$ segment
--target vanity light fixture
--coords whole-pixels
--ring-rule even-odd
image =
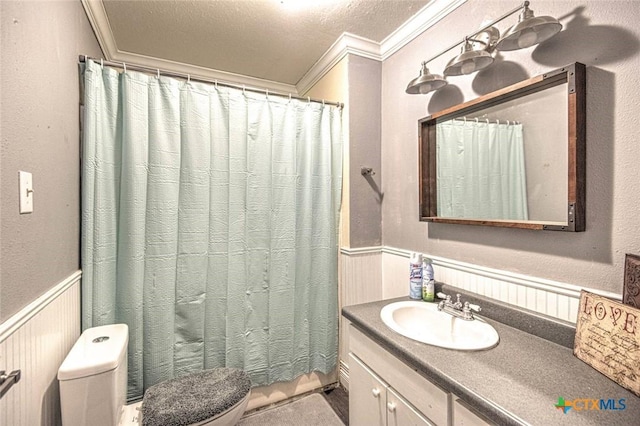
[[[519,17],[519,22],[510,28],[506,32],[497,43],[496,49],[503,51],[515,50],[529,47],[542,42],[550,38],[559,32],[562,28],[562,24],[555,18],[548,16],[535,17],[533,12],[529,7],[529,2],[525,1],[522,12]]]
[[[465,37],[462,42],[458,42],[444,50],[428,60],[423,62],[419,76],[409,82],[406,89],[407,94],[425,94],[439,89],[447,84],[445,77],[469,74],[487,67],[494,61],[494,54],[496,50],[506,51],[526,48],[542,42],[552,37],[562,29],[562,25],[554,18],[549,16],[535,17],[529,6],[530,1],[524,1],[524,3],[510,11],[473,33]],[[448,62],[444,71],[444,77],[436,74],[431,74],[427,68],[427,64],[461,44],[464,43],[461,53]],[[502,37],[494,25],[517,12],[521,12],[518,23],[510,28]]]
[[[450,76],[467,75],[485,68],[495,61],[492,53],[495,47],[499,37],[499,32],[495,27],[491,27],[477,34],[472,38],[465,38],[461,53],[449,61],[445,68],[444,73],[445,76]]]
[[[412,80],[406,88],[406,93],[411,94],[425,94],[438,89],[448,84],[444,77],[436,74],[431,74],[427,66],[427,62],[423,62],[422,65],[419,76]]]

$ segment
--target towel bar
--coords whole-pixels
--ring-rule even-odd
[[[0,398],[2,398],[9,389],[16,383],[20,380],[21,376],[21,370],[15,370],[8,374],[5,374],[5,372],[3,369],[0,373]]]

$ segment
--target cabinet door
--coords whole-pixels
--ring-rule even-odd
[[[391,387],[428,419],[436,425],[445,426],[450,424],[449,408],[451,403],[449,393],[444,391],[365,335],[351,324],[349,333],[350,343],[350,349],[352,353]]]
[[[430,422],[391,388],[387,388],[387,426],[435,426]]]
[[[349,354],[350,361],[349,366],[349,426],[386,426],[386,405],[387,385],[381,380],[353,354]]]

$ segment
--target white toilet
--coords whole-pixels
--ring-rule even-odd
[[[250,394],[251,382],[246,373],[238,369],[221,368],[189,374],[157,384],[146,390],[143,402],[126,406],[128,326],[123,323],[86,329],[82,334],[65,359],[58,372],[63,426],[127,426],[142,425],[147,426],[198,425],[235,425],[245,411]]]

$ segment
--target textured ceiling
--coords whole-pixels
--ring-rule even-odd
[[[378,42],[382,41],[429,2],[429,0],[264,0],[257,1],[241,0],[172,0],[157,1],[135,0],[103,0],[104,7],[118,50],[283,83],[295,85],[342,34],[346,32]]]

